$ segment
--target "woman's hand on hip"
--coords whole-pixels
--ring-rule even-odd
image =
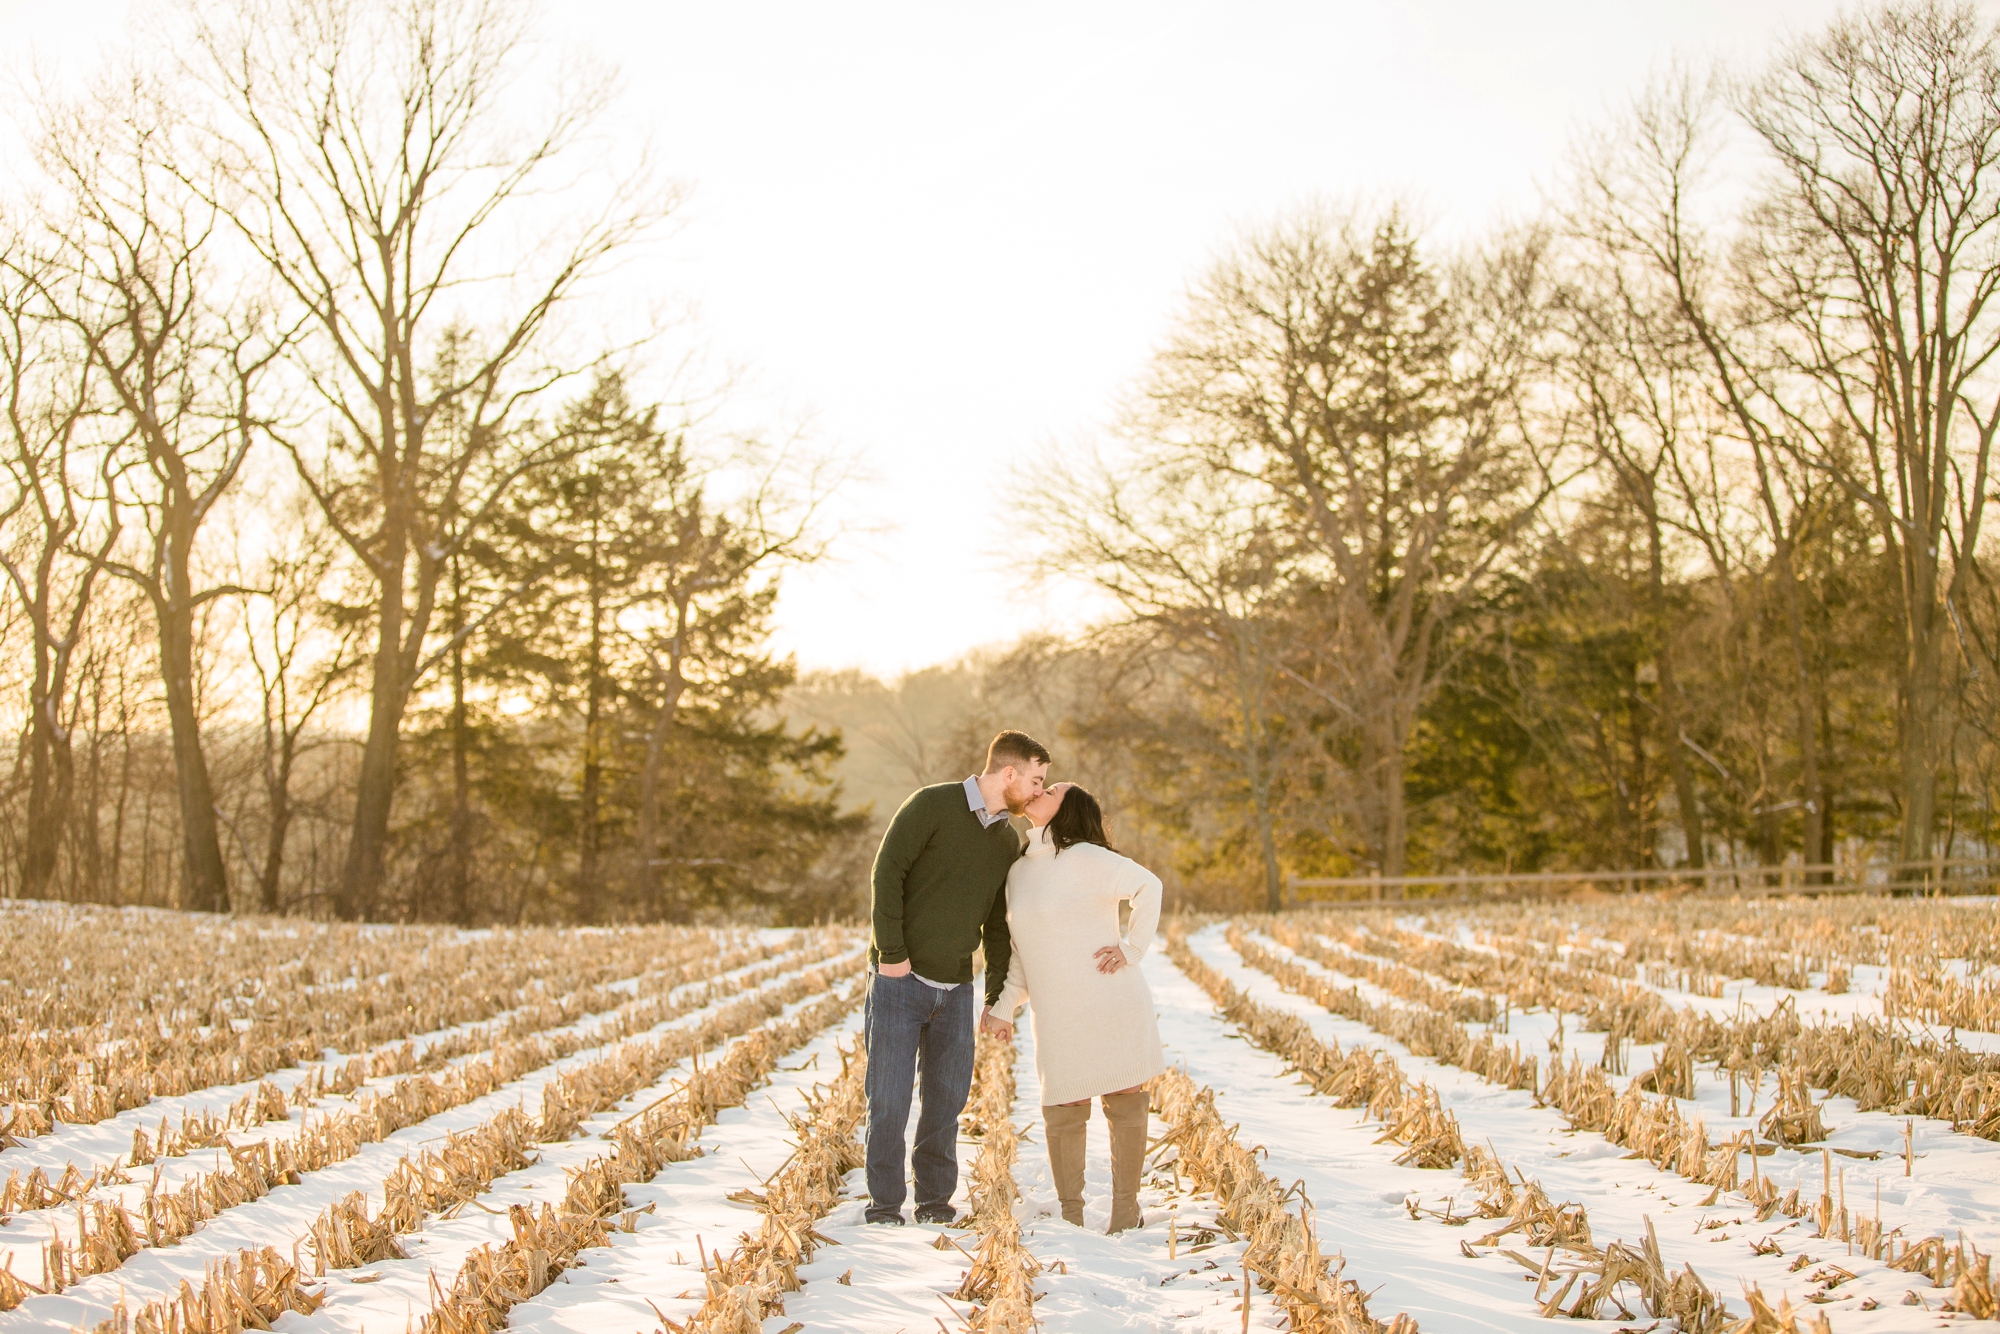
[[[1096,966],[1099,972],[1107,975],[1114,974],[1128,965],[1120,946],[1113,945],[1099,948],[1095,953]]]

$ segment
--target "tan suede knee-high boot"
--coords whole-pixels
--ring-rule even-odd
[[[1140,1226],[1141,1219],[1137,1198],[1148,1135],[1150,1095],[1143,1090],[1127,1093],[1104,1095],[1103,1101],[1110,1128],[1113,1196],[1109,1232],[1114,1233]]]
[[[1047,1151],[1064,1221],[1081,1227],[1084,1222],[1083,1210],[1087,1137],[1087,1125],[1090,1115],[1090,1105],[1087,1101],[1079,1104],[1046,1106],[1042,1108]]]

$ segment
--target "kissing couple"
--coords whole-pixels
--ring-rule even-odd
[[[1020,731],[1002,731],[991,741],[983,773],[918,790],[897,810],[881,843],[872,871],[870,977],[865,1016],[868,1222],[899,1225],[913,1168],[918,1223],[956,1222],[958,1118],[968,1095],[974,1063],[974,951],[983,947],[986,967],[978,1028],[1011,1042],[1018,1009],[1029,1006],[1048,1157],[1065,1221],[1083,1226],[1086,1138],[1092,1098],[1101,1098],[1111,1137],[1112,1191],[1109,1232],[1140,1226],[1137,1192],[1147,1139],[1149,1096],[1142,1086],[1166,1067],[1151,995],[1138,964],[1152,943],[1161,904],[1160,878],[1110,847],[1097,798],[1075,783],[1045,784],[1051,756],[1045,747]],[[914,1143],[905,1146],[913,1093],[921,1100]],[[1129,924],[1121,935],[1120,906],[1130,902]]]

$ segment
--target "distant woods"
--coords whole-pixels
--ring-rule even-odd
[[[1201,274],[1110,438],[1048,451],[1021,500],[1020,521],[1042,537],[1050,595],[1083,581],[1119,610],[1090,634],[961,668],[972,701],[1032,685],[1070,776],[1110,789],[1109,814],[1171,864],[1185,902],[1277,904],[1287,875],[1891,861],[1992,854],[2000,757],[2000,603],[1989,518],[2000,383],[2000,48],[1971,7],[1912,5],[1861,11],[1728,78],[1674,69],[1581,141],[1540,219],[1451,248],[1435,243],[1399,208],[1301,208],[1248,233]]]
[[[142,62],[106,70],[74,97],[47,93],[17,113],[32,165],[0,203],[0,535],[9,714],[19,742],[4,793],[5,894],[425,921],[677,919],[737,907],[817,917],[816,868],[859,835],[825,775],[839,739],[785,730],[772,713],[792,671],[764,648],[778,576],[820,555],[827,468],[790,450],[703,428],[697,414],[640,397],[647,330],[617,342],[572,315],[612,262],[656,232],[674,197],[644,171],[610,171],[599,142],[603,78],[543,81],[522,9],[503,0],[441,5],[422,0],[249,0],[168,12]]]
[[[801,681],[767,646],[777,580],[825,553],[828,467],[794,448],[724,432],[647,372],[648,334],[607,334],[591,295],[672,210],[670,191],[603,160],[601,78],[539,79],[521,10],[499,0],[238,0],[176,10],[138,64],[16,110],[32,159],[0,202],[0,606],[6,721],[18,739],[0,822],[0,893],[454,922],[668,919],[743,909],[792,919],[857,909],[865,889],[869,830],[916,783],[964,777],[992,729],[1020,725],[1057,747],[1058,773],[1101,789],[1118,843],[1160,867],[1184,903],[1277,903],[1288,875],[1911,860],[1989,852],[2000,771],[2000,590],[1986,513],[2000,416],[2000,45],[1970,7],[1914,4],[1861,11],[1728,75],[1673,69],[1580,141],[1537,219],[1447,246],[1400,207],[1303,206],[1247,231],[1202,271],[1109,432],[1034,459],[1016,509],[1053,599],[1086,585],[1112,612],[1085,634],[997,650],[887,684],[850,672]]]

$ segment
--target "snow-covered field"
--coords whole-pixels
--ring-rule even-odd
[[[373,937],[187,919],[176,963],[133,962],[131,976],[78,980],[78,970],[117,974],[125,945],[90,954],[89,938],[180,930],[176,918],[15,906],[0,914],[0,945],[16,963],[0,995],[10,1119],[0,1137],[0,1328],[325,1331],[954,1331],[1030,1328],[977,1277],[998,1265],[1026,1274],[1041,1330],[1530,1330],[1574,1318],[1612,1330],[1883,1331],[1978,1326],[1994,1318],[1988,1256],[2000,1245],[2000,1041],[1988,1019],[1999,938],[1992,904],[1688,906],[1396,909],[1172,922],[1144,965],[1174,1070],[1158,1089],[1141,1228],[1107,1237],[1109,1161],[1102,1113],[1093,1118],[1086,1228],[1062,1223],[1042,1146],[1030,1025],[1012,1051],[1011,1143],[967,1113],[958,1226],[867,1227],[857,1142],[863,936],[857,932],[402,933],[381,939],[391,969],[300,967],[288,955],[365,958]],[[314,1003],[344,1041],[277,1066],[261,1030]],[[1011,1214],[969,1210],[980,1156],[1013,1180]],[[205,1069],[245,1075],[186,1089],[174,1033],[203,1045]],[[1006,1053],[980,1067],[987,1102],[1007,1109]],[[77,997],[107,996],[97,1027]]]

